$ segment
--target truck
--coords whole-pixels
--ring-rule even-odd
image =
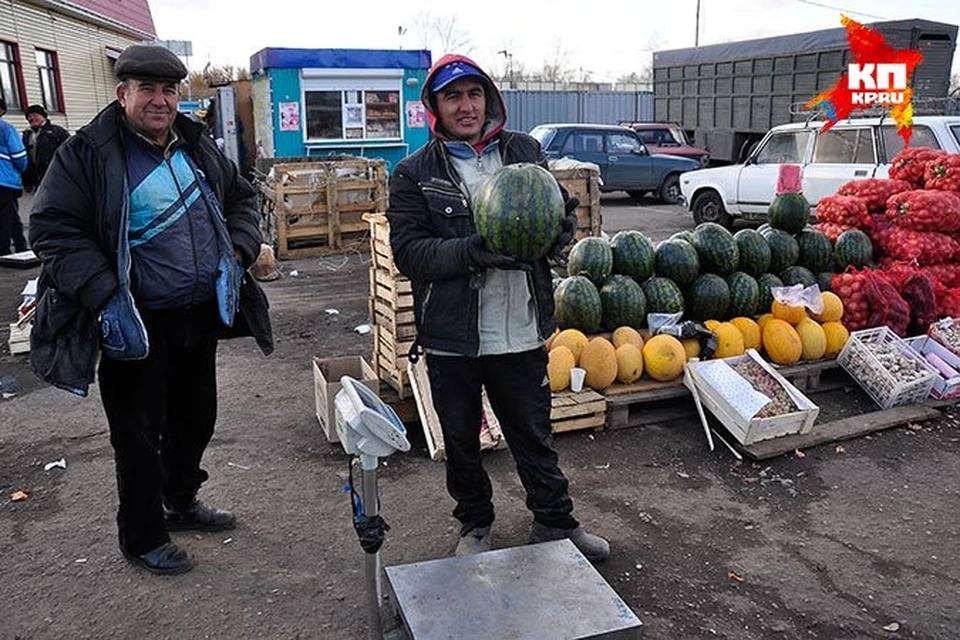
[[[710,152],[711,164],[724,164],[742,161],[750,149],[775,125],[807,121],[810,116],[801,106],[812,98],[835,85],[853,60],[844,27],[790,35],[655,52],[653,58],[654,111],[656,120],[678,122],[686,130],[693,133],[694,145]],[[891,47],[919,49],[924,57],[914,72],[911,84],[916,98],[945,98],[949,94],[951,66],[955,50],[958,26],[920,19],[873,22],[866,25],[882,34]]]

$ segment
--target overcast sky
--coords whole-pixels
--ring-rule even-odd
[[[509,53],[515,65],[535,69],[559,59],[565,67],[599,81],[611,81],[650,64],[652,50],[694,46],[696,0],[590,0],[586,1],[492,0],[456,4],[422,0],[354,0],[335,2],[327,0],[286,0],[282,2],[239,0],[150,0],[150,4],[159,39],[192,40],[194,53],[189,66],[198,70],[208,62],[249,67],[250,55],[265,47],[336,48],[431,49],[435,61],[443,52],[436,37],[431,44],[425,43],[421,24],[438,20],[453,24],[465,46],[459,48],[494,73],[502,73]],[[707,44],[838,27],[842,11],[862,22],[890,19],[919,18],[960,25],[960,0],[701,0],[700,44]],[[955,56],[954,73],[960,73],[960,60]]]

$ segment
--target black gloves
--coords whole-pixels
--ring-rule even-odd
[[[532,265],[512,257],[492,252],[486,249],[484,239],[478,233],[467,239],[466,252],[467,263],[471,266],[479,269],[496,268],[506,270],[515,270],[532,271]]]
[[[562,260],[563,254],[563,250],[573,241],[576,231],[577,221],[576,210],[580,203],[579,199],[575,197],[570,197],[565,203],[565,217],[561,222],[561,231],[553,247],[550,252],[550,257],[557,261]]]

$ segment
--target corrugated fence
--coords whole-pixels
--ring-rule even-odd
[[[536,126],[545,123],[581,123],[614,124],[620,121],[652,121],[654,117],[653,92],[575,91],[540,91],[502,90],[508,117],[507,128],[528,132]]]

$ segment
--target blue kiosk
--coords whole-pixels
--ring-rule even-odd
[[[250,66],[253,80],[253,99],[257,152],[260,158],[297,158],[343,155],[385,159],[389,171],[401,160],[427,143],[430,133],[419,93],[431,64],[431,53],[426,50],[309,49],[266,48],[251,56]]]

